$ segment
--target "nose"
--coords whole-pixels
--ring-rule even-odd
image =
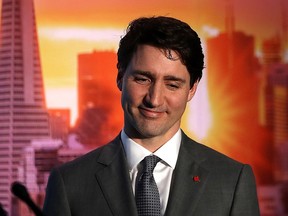
[[[161,83],[152,83],[154,84],[150,85],[149,89],[145,98],[144,101],[146,105],[147,106],[151,108],[156,107],[158,107],[162,105],[164,101],[164,89]]]

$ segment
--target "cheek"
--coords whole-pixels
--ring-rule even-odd
[[[170,108],[176,111],[182,112],[185,108],[187,103],[187,95],[179,95],[171,96],[170,94],[169,100],[168,98],[167,102]]]
[[[133,105],[134,104],[136,105],[142,102],[144,93],[138,88],[134,88],[136,87],[132,85],[126,85],[122,90],[122,104],[129,104]]]

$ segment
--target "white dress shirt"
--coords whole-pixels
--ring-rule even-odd
[[[137,176],[138,170],[137,166],[146,156],[151,155],[155,155],[159,157],[161,161],[157,163],[156,167],[154,169],[153,175],[159,191],[160,197],[161,211],[161,215],[164,215],[167,205],[169,195],[170,187],[173,171],[176,165],[177,160],[181,141],[181,133],[180,128],[173,137],[161,147],[153,153],[149,151],[128,137],[122,129],[121,135],[121,139],[124,146],[125,151],[128,163],[129,170],[134,196],[135,194],[135,181]]]

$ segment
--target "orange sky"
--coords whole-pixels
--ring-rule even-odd
[[[73,118],[75,119],[75,91],[77,67],[77,53],[90,52],[94,49],[117,49],[119,38],[123,33],[127,23],[136,17],[142,16],[161,15],[167,15],[174,16],[187,22],[198,31],[201,36],[205,37],[218,30],[223,30],[225,25],[225,4],[227,0],[183,0],[179,1],[165,0],[150,0],[142,1],[126,0],[122,1],[112,0],[105,1],[85,0],[85,2],[77,0],[62,0],[58,1],[54,0],[49,1],[35,0],[35,4],[39,34],[43,70],[47,92],[47,102],[48,106],[66,106],[67,96],[67,90],[69,93],[69,107],[72,107]],[[257,35],[258,43],[264,38],[269,37],[279,30],[279,16],[280,0],[251,1],[235,1],[234,5],[235,11],[236,29],[242,30],[249,34]],[[99,32],[103,32],[103,28],[107,31],[101,36]],[[58,92],[56,99],[54,91]]]
[[[89,0],[34,0],[38,27],[38,32],[40,47],[40,53],[45,86],[47,106],[53,108],[71,108],[72,124],[76,121],[77,107],[77,97],[76,93],[77,79],[77,55],[81,53],[89,53],[95,50],[117,50],[119,40],[129,22],[133,19],[140,16],[167,15],[176,17],[190,24],[199,34],[205,48],[205,39],[225,29],[225,3],[230,0],[156,0],[146,0],[142,1],[128,0],[107,0],[103,1]],[[245,162],[253,160],[257,164],[267,168],[267,158],[255,158],[254,153],[263,150],[262,141],[258,139],[262,132],[257,124],[252,124],[248,121],[252,119],[256,122],[254,113],[247,116],[247,110],[253,106],[249,103],[239,106],[239,98],[243,101],[248,101],[243,93],[230,91],[233,87],[228,89],[223,85],[217,89],[218,94],[211,96],[207,91],[207,75],[205,71],[196,94],[191,103],[188,104],[188,110],[185,114],[182,126],[191,134],[197,135],[196,140],[206,143],[205,138],[210,135],[209,145],[229,155],[243,156]],[[234,0],[235,20],[235,28],[255,37],[255,43],[258,50],[262,40],[281,33],[281,3],[288,0]],[[257,144],[247,149],[250,151],[239,154],[242,150],[238,148],[246,142],[246,136],[251,138],[248,142]],[[212,111],[222,113],[216,119],[219,123],[215,126],[215,116]],[[247,127],[238,127],[241,121]],[[234,137],[234,143],[229,139]],[[24,2],[28,0],[20,0]]]
[[[203,25],[207,25],[222,29],[225,21],[225,4],[230,0],[183,0],[179,1],[171,0],[149,0],[141,1],[125,0],[121,1],[117,0],[100,1],[90,0],[85,0],[85,2],[78,0],[62,0],[58,1],[54,0],[49,1],[35,0],[35,3],[38,23],[40,26],[51,25],[55,26],[59,25],[103,27],[118,27],[122,28],[126,26],[129,21],[139,16],[162,15],[167,15],[174,16],[188,22],[195,28],[199,30]],[[246,0],[242,1],[234,0],[234,7],[236,22],[236,28],[250,32],[265,35],[270,34],[266,31],[271,31],[273,25],[276,29],[280,21],[281,2],[286,0],[256,0],[250,1]]]
[[[223,30],[225,25],[225,3],[229,0],[183,0],[179,1],[167,0],[147,0],[143,1],[125,0],[121,1],[113,0],[102,1],[88,0],[83,1],[77,0],[34,0],[37,20],[43,73],[44,77],[47,103],[48,107],[69,107],[72,111],[72,122],[74,122],[76,117],[76,94],[77,54],[90,52],[94,49],[103,49],[116,50],[118,45],[118,41],[129,21],[140,16],[163,15],[173,16],[187,22],[198,32],[205,42],[204,38],[220,30]],[[280,30],[280,2],[286,0],[268,0],[238,1],[234,0],[234,4],[235,12],[236,28],[250,34],[257,36],[257,44],[264,38],[270,37]]]

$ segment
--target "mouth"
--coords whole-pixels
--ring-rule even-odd
[[[143,116],[147,118],[154,119],[162,117],[165,113],[166,112],[162,110],[148,109],[150,108],[139,107],[139,111]]]

